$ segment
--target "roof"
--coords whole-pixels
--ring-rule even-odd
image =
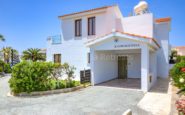
[[[110,6],[105,6],[97,8],[87,10],[79,12],[72,13],[70,14],[66,14],[58,17],[64,17],[74,15],[83,13],[88,12],[99,10],[105,9],[116,6],[118,5],[112,5]]]
[[[136,37],[141,38],[147,39],[153,41],[160,49],[160,46],[155,38],[145,36],[134,34],[129,33],[125,32],[115,31],[116,32],[127,35]],[[115,32],[111,32],[95,39],[93,39],[87,42],[88,43],[89,43],[101,38],[113,33]]]
[[[185,46],[177,46],[175,47],[172,48],[182,49],[185,49]]]
[[[169,22],[171,21],[171,18],[169,17],[165,17],[167,18],[159,18],[155,20],[156,23]]]

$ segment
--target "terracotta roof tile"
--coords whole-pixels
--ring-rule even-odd
[[[181,49],[185,49],[185,46],[177,46],[173,48]]]
[[[82,13],[89,12],[97,10],[105,9],[116,6],[118,5],[112,5],[110,6],[105,6],[97,8],[92,9],[79,12],[72,13],[70,14],[66,14],[58,17],[64,17],[73,15]]]
[[[171,18],[169,17],[165,17],[167,18],[159,18],[155,20],[156,23],[167,22],[171,21]]]

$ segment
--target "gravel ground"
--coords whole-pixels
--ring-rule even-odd
[[[7,97],[7,94],[9,91],[8,81],[10,77],[8,76],[9,77],[0,78],[0,115],[122,115],[122,113],[128,109],[131,109],[134,113],[134,115],[150,115],[144,111],[140,109],[136,106],[138,102],[142,99],[144,95],[143,92],[134,90],[127,90],[125,89],[101,86],[96,86],[90,87],[77,91],[73,92],[47,96],[33,97]]]

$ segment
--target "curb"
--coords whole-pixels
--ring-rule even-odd
[[[85,88],[89,86],[90,85],[81,85],[79,86],[70,88],[60,89],[55,90],[43,91],[38,91],[29,93],[25,92],[24,92],[17,94],[12,94],[12,92],[10,92],[6,95],[9,97],[15,96],[20,97],[24,97],[37,96],[50,95],[55,94],[66,93],[71,92]]]

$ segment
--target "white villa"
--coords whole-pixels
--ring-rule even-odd
[[[152,13],[148,9],[148,4],[144,1],[140,1],[138,5],[133,8],[133,15],[126,17],[123,16],[120,10],[118,5],[108,6],[102,7],[65,15],[58,17],[62,22],[62,32],[61,37],[54,36],[47,39],[47,61],[50,61],[62,63],[66,62],[76,67],[75,76],[76,74],[76,79],[80,79],[80,71],[90,69],[91,71],[91,81],[92,85],[99,84],[110,80],[117,79],[141,79],[141,90],[147,91],[154,85],[158,78],[156,77],[167,78],[169,73],[169,37],[171,18],[168,17],[156,19]]]

